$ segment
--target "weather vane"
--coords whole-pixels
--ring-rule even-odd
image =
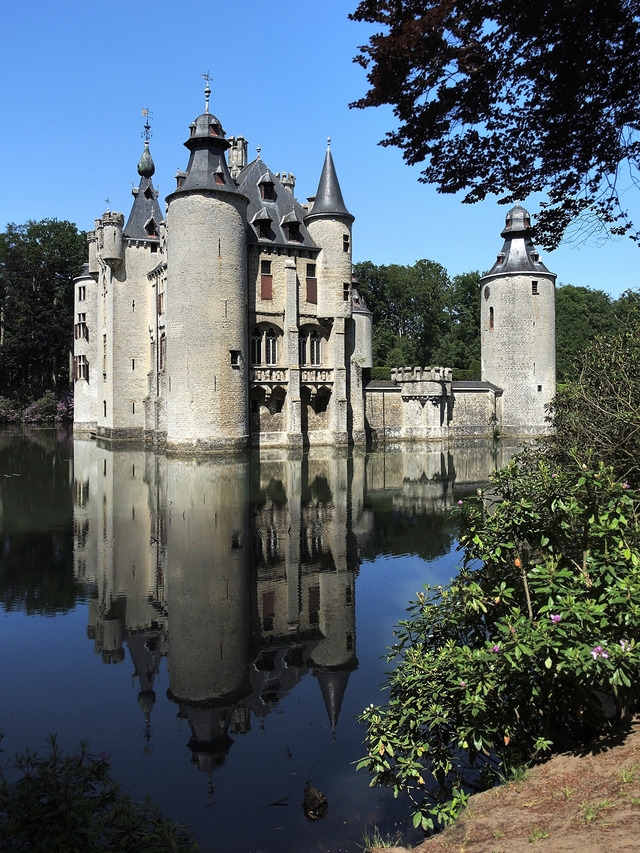
[[[142,133],[141,135],[147,144],[148,143],[153,134],[152,133],[149,122],[149,116],[152,114],[148,108],[142,108],[142,116],[147,119]]]
[[[210,84],[211,78],[209,71],[201,75],[206,82],[206,86],[204,91],[205,95],[205,113],[209,113],[209,99],[211,92]]]

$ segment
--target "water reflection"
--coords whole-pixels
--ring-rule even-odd
[[[89,594],[89,635],[106,665],[122,663],[127,646],[139,685],[138,701],[148,725],[156,698],[154,683],[163,656],[167,658],[170,683],[166,694],[189,724],[192,762],[208,774],[225,761],[235,736],[246,734],[254,723],[262,727],[267,716],[307,673],[315,677],[334,736],[350,674],[356,669],[355,581],[362,556],[372,558],[381,553],[415,553],[430,559],[449,550],[453,533],[434,517],[434,510],[453,504],[453,491],[482,481],[513,452],[513,448],[489,444],[418,449],[403,453],[353,457],[317,450],[307,455],[271,455],[189,459],[161,456],[142,450],[111,450],[89,441],[74,441],[74,510],[75,576]]]

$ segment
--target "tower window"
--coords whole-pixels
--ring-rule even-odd
[[[272,300],[273,284],[273,277],[271,274],[271,261],[261,261],[261,299],[266,300]]]
[[[345,252],[349,252],[350,244],[350,238],[348,234],[344,234],[343,237],[343,251]]]
[[[166,336],[163,332],[160,339],[159,358],[159,369],[161,370],[165,368],[166,364]]]
[[[532,295],[538,295],[539,291],[538,290],[538,281],[532,281],[531,285],[531,289]]]
[[[350,284],[348,283],[343,283],[343,299],[344,301],[348,301],[350,297]]]
[[[106,333],[103,337],[103,376],[106,377],[107,367],[107,337]],[[106,409],[105,414],[106,416]]]
[[[494,329],[494,308],[490,306],[489,311],[489,327],[490,329]]]
[[[82,285],[78,287],[78,301],[85,301],[86,299],[86,286]]]
[[[83,379],[89,382],[89,365],[85,355],[80,355],[74,358],[74,376],[75,380],[79,380]]]
[[[299,332],[299,363],[302,367],[306,366],[307,362],[307,335],[303,332]]]
[[[540,392],[542,392],[542,385],[538,385],[537,387],[537,391]]]
[[[272,270],[272,262],[268,260],[261,260],[261,274],[271,275]]]
[[[315,278],[316,276],[316,264],[312,263],[307,263],[306,268],[306,274],[307,278]]]
[[[131,366],[132,370],[135,370],[135,359],[132,358],[131,361]]]
[[[107,405],[106,400],[103,400],[103,415],[106,419],[107,411]],[[104,463],[106,467],[106,459],[104,462]]]
[[[230,350],[230,362],[232,366],[240,366],[240,359],[241,353],[237,350]]]

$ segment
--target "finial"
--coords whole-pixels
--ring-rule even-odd
[[[111,211],[109,211],[110,200],[111,199],[107,198],[104,200],[107,208],[107,213]]]
[[[258,159],[261,159],[260,154],[261,156],[261,147],[259,144],[256,148],[257,156],[258,154]]]
[[[152,133],[149,122],[149,117],[151,114],[148,108],[142,108],[141,115],[147,119],[145,123],[143,131],[141,135],[147,145],[148,145],[149,141],[153,134]]]
[[[331,137],[329,137],[331,136],[327,137],[328,148],[330,148],[331,141]]]
[[[209,112],[209,100],[211,92],[210,86],[209,84],[211,79],[212,79],[208,71],[200,76],[206,81],[206,86],[204,90],[205,96],[205,113],[208,114]]]

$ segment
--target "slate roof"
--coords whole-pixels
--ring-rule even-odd
[[[154,188],[150,177],[142,176],[138,187],[133,189],[134,200],[131,211],[124,229],[123,233],[126,238],[138,240],[158,240],[158,226],[164,219],[158,200],[158,193]],[[149,149],[145,145],[145,152]],[[153,228],[151,220],[156,227]]]
[[[307,220],[316,216],[327,215],[348,217],[353,221],[355,217],[348,211],[344,202],[330,149],[328,148],[312,210],[307,216]]]
[[[247,211],[247,243],[252,244],[285,246],[291,248],[319,249],[308,233],[304,223],[305,211],[292,194],[268,168],[261,159],[257,158],[243,168],[237,176],[238,191],[249,199],[249,205]],[[298,221],[300,240],[289,240],[287,224]],[[258,226],[259,221],[270,221],[270,238],[260,238]],[[266,184],[273,184],[273,199],[262,199],[260,186]]]
[[[494,265],[483,278],[511,273],[529,272],[553,275],[540,259],[539,255],[534,246],[531,235],[531,222],[529,212],[518,203],[507,213],[505,227],[501,234],[505,241]]]

